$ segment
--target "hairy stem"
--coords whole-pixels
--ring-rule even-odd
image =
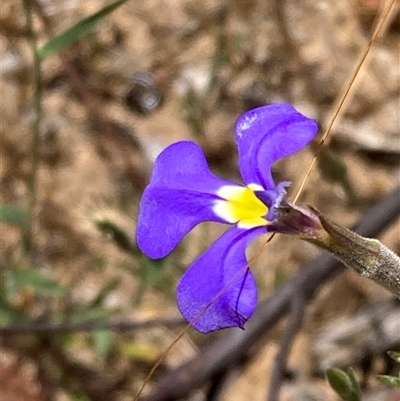
[[[315,209],[307,210],[288,203],[281,206],[278,211],[278,227],[282,227],[280,231],[297,236],[301,239],[314,244],[328,251],[337,259],[347,266],[353,269],[359,274],[374,281],[387,289],[396,296],[400,298],[400,260],[399,256],[389,249],[379,241],[375,239],[366,238],[346,228],[342,227]]]

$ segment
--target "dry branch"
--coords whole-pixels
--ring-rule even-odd
[[[118,332],[145,329],[162,326],[167,327],[177,327],[188,323],[181,317],[161,317],[142,321],[136,320],[124,320],[114,321],[98,320],[78,322],[53,323],[40,321],[18,324],[0,328],[0,335],[4,336],[28,334],[39,333],[64,334],[70,332],[89,332],[99,330],[110,330]]]
[[[275,358],[273,368],[270,379],[270,386],[267,397],[267,401],[278,401],[281,386],[283,381],[287,359],[291,349],[294,339],[301,328],[306,308],[304,298],[299,291],[293,298],[290,307],[287,326],[280,343],[280,348]]]
[[[321,373],[325,371],[328,367],[333,366],[344,369],[362,360],[367,356],[380,354],[388,350],[393,349],[400,345],[400,302],[397,300],[390,300],[372,304],[360,309],[355,315],[335,320],[321,331],[313,341],[313,353],[315,357],[317,372]]]

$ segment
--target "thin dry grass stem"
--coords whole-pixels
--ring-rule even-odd
[[[305,185],[318,157],[320,154],[331,131],[334,124],[338,117],[359,73],[364,64],[369,53],[373,45],[376,41],[384,26],[394,5],[397,0],[390,0],[381,16],[380,16],[373,34],[361,55],[359,60],[353,72],[348,80],[343,87],[342,93],[338,98],[333,107],[333,112],[326,129],[316,151],[314,156],[294,197],[293,203],[296,203],[303,191]]]
[[[28,183],[29,193],[29,205],[30,223],[26,233],[25,239],[26,249],[32,256],[33,244],[33,240],[35,229],[35,214],[37,199],[38,178],[39,154],[39,149],[40,129],[42,113],[41,100],[42,93],[41,84],[41,68],[40,59],[38,54],[37,41],[37,36],[33,24],[33,18],[30,0],[24,0],[23,5],[26,17],[26,28],[28,35],[33,57],[33,71],[32,75],[33,101],[34,121],[32,127],[31,156],[31,170]]]
[[[189,329],[191,327],[190,323],[186,325],[171,343],[164,351],[159,358],[155,363],[146,377],[133,400],[133,401],[137,401],[143,392],[147,384],[151,379],[154,373],[166,357],[171,349],[172,349],[183,336]],[[201,315],[200,313],[198,317],[202,316]],[[206,309],[205,309],[203,313],[204,313]]]
[[[400,8],[400,4],[399,2],[395,0],[395,4],[393,6],[391,14],[389,15],[383,23],[383,27],[381,29],[382,34],[384,34],[388,29],[396,16],[396,15]],[[390,0],[385,1],[387,2],[382,1],[379,5],[379,16],[380,16],[385,12],[387,4]],[[376,23],[375,23],[373,28],[376,29],[376,27],[379,23],[379,18],[377,18]]]

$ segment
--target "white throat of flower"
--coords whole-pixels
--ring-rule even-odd
[[[237,223],[239,228],[248,229],[269,224],[269,222],[266,218],[269,208],[255,195],[255,191],[264,191],[264,188],[256,184],[250,184],[246,187],[232,186],[229,185],[223,186],[217,191],[217,195],[222,199],[215,201],[213,208],[214,213],[219,217],[227,222],[232,224]]]

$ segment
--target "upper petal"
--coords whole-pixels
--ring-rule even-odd
[[[219,178],[212,174],[209,169],[204,155],[200,147],[193,142],[183,141],[169,146],[160,154],[155,163],[150,183],[144,192],[140,204],[136,236],[138,245],[144,253],[153,258],[160,258],[170,253],[184,235],[190,231],[194,226],[204,221],[226,222],[213,211],[213,207],[220,198],[217,194],[220,187],[233,184]]]
[[[245,183],[250,184],[254,183],[261,185],[266,189],[274,188],[274,183],[271,174],[271,165],[277,160],[300,150],[308,144],[315,136],[318,130],[317,123],[313,120],[306,117],[294,109],[290,104],[280,103],[260,107],[246,112],[239,118],[236,124],[236,138],[239,154],[239,164],[241,173]]]
[[[258,235],[266,232],[266,227],[259,227],[248,230],[233,227],[223,235],[202,255],[198,258],[182,277],[178,285],[177,294],[178,306],[183,316],[199,331],[205,333],[228,327],[243,327],[244,323],[249,319],[255,308],[257,300],[257,291],[255,281],[246,261],[245,250],[249,242]]]

